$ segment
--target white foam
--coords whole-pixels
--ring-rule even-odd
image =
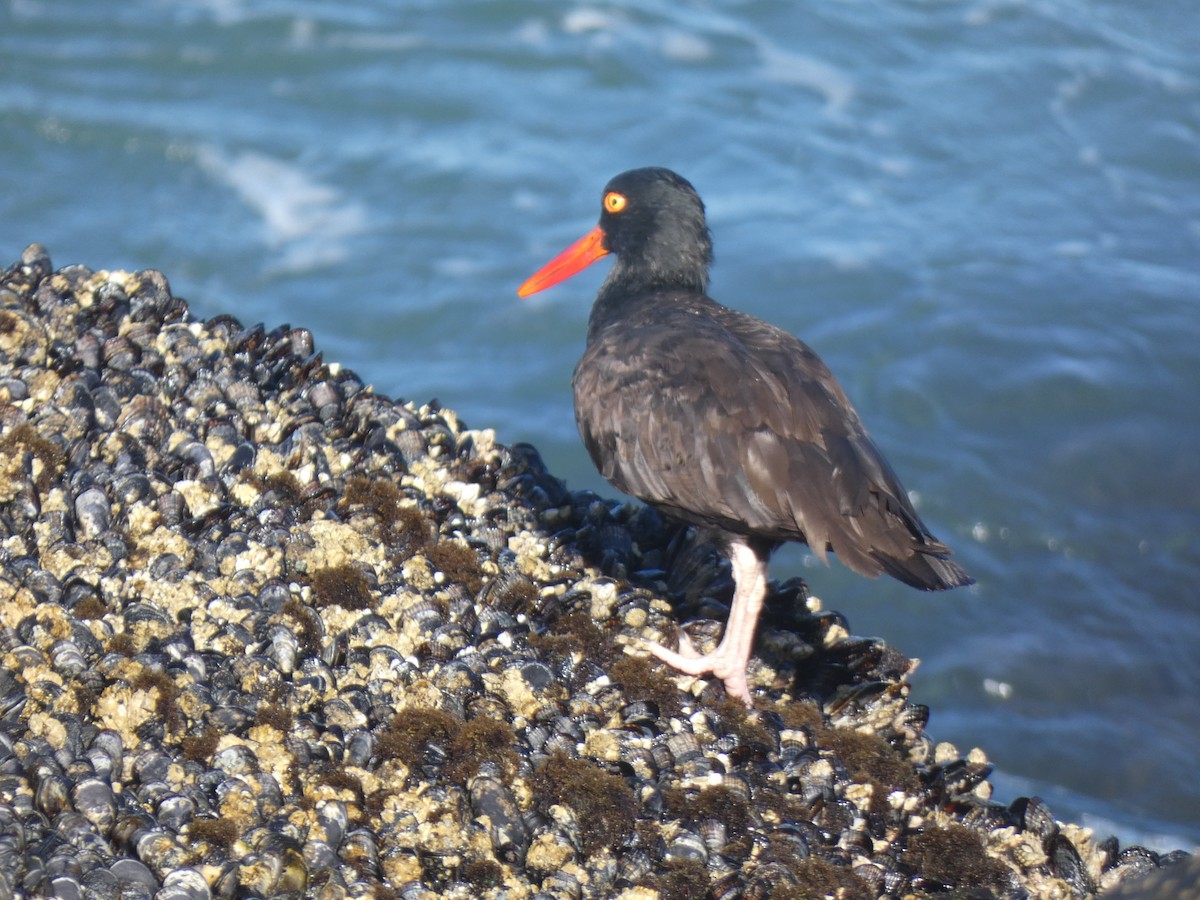
[[[1013,688],[1010,683],[986,677],[983,681],[983,686],[986,693],[1001,700],[1007,700],[1011,698],[1013,693]]]
[[[250,14],[247,10],[245,0],[201,0],[196,5],[202,9],[206,9],[211,14],[213,19],[218,25],[227,26],[238,24],[249,18]]]
[[[1195,846],[1184,837],[1166,830],[1140,825],[1130,825],[1114,818],[1083,812],[1080,816],[1080,824],[1092,830],[1097,836],[1116,835],[1122,846],[1139,845],[1158,853],[1168,853],[1181,849],[1194,853],[1200,852],[1200,846]]]
[[[856,92],[853,82],[846,74],[829,64],[810,56],[781,50],[764,41],[759,46],[762,61],[764,77],[775,82],[808,90],[824,98],[829,108],[834,111],[840,111],[850,103]]]
[[[1067,240],[1056,243],[1053,247],[1054,252],[1061,256],[1071,258],[1079,258],[1087,256],[1093,253],[1094,249],[1091,242],[1084,240]]]
[[[265,244],[282,251],[281,258],[273,269],[281,268],[290,271],[306,271],[340,262],[348,254],[344,239],[363,232],[367,217],[361,204],[347,201],[342,192],[314,180],[297,165],[254,151],[243,151],[231,154],[210,145],[201,145],[196,152],[196,162],[211,178],[233,189],[243,202],[263,218]]]
[[[708,60],[712,55],[712,48],[708,41],[694,34],[681,31],[672,31],[665,36],[662,43],[662,51],[664,56],[675,61],[693,63]]]
[[[877,242],[867,241],[853,242],[845,241],[814,240],[809,242],[810,251],[816,256],[827,261],[840,271],[860,271],[866,268],[886,252],[886,248]],[[910,499],[919,507],[920,495],[915,492],[909,492]]]
[[[1002,803],[1010,803],[1018,796],[1039,796],[1046,802],[1059,821],[1073,821],[1092,830],[1097,837],[1116,836],[1123,847],[1136,843],[1160,854],[1182,848],[1196,853],[1200,848],[1182,834],[1172,831],[1170,825],[1133,815],[1123,816],[1105,801],[1079,793],[1063,786],[1024,777],[996,769],[988,777],[995,790],[993,800]]]
[[[562,19],[563,30],[570,34],[580,34],[596,31],[610,31],[614,29],[618,22],[617,18],[598,9],[585,7],[569,11]]]

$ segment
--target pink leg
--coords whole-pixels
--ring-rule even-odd
[[[710,654],[698,655],[685,634],[680,636],[680,650],[676,652],[657,644],[646,644],[648,651],[672,667],[692,675],[711,674],[722,680],[729,695],[741,699],[748,707],[753,705],[745,673],[766,591],[767,562],[744,543],[734,540],[730,546],[730,558],[735,586],[735,593],[725,632],[718,646]]]

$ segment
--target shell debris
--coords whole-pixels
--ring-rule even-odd
[[[1160,855],[1057,822],[1036,797],[1001,806],[990,801],[987,755],[933,742],[924,729],[929,710],[909,701],[911,660],[879,641],[861,638],[795,581],[774,585],[752,676],[758,708],[749,712],[708,679],[679,677],[645,658],[639,642],[672,638],[682,620],[699,647],[715,641],[729,596],[729,573],[709,548],[646,508],[566,489],[529,445],[504,446],[434,402],[418,405],[380,396],[350,369],[325,362],[305,328],[248,326],[227,315],[199,321],[159,273],[53,269],[45,250],[32,244],[0,282],[0,899],[37,896],[194,898],[275,897],[631,898],[813,896],[1082,897],[1161,870],[1185,854]]]

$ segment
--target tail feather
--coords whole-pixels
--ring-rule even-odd
[[[891,576],[913,587],[923,590],[945,590],[972,584],[975,580],[957,564],[941,556],[926,553],[916,552],[904,559],[898,559],[878,554],[872,554],[884,571]]]

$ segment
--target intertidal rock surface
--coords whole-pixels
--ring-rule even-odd
[[[197,321],[159,273],[53,269],[36,244],[4,273],[0,300],[0,897],[120,898],[301,897],[502,898],[1087,897],[1175,861],[1057,821],[1037,798],[993,804],[985,754],[933,743],[924,731],[928,709],[908,702],[910,660],[877,640],[857,638],[797,582],[775,585],[750,674],[756,710],[725,700],[721,685],[667,671],[637,650],[640,640],[673,641],[679,620],[702,647],[719,635],[729,575],[700,537],[670,526],[648,509],[565,489],[528,446],[505,447],[435,403],[419,406],[379,396],[351,371],[324,361],[304,328],[247,326],[228,316]]]

